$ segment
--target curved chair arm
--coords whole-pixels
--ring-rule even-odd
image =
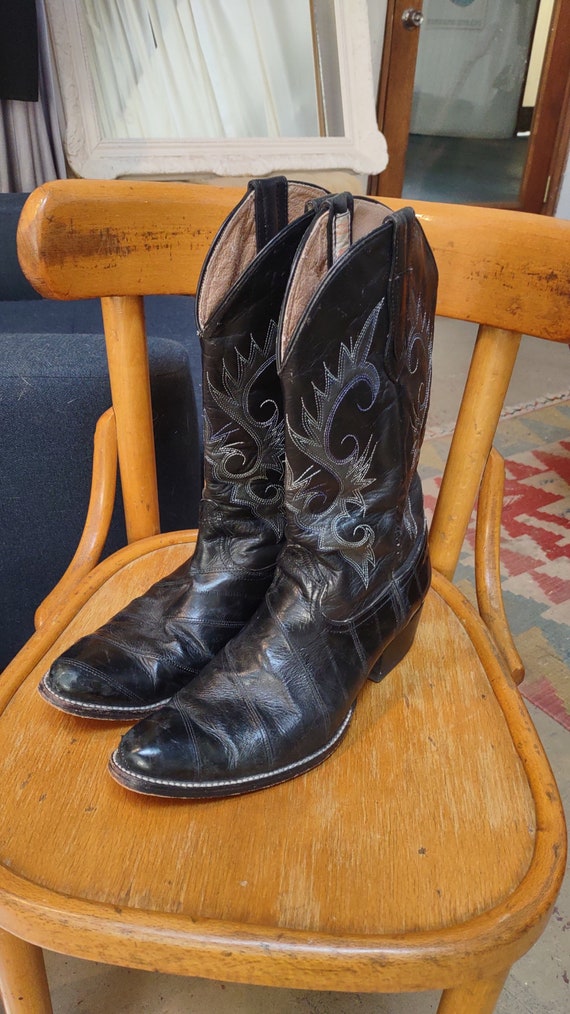
[[[504,606],[500,575],[500,533],[505,471],[504,460],[494,446],[490,452],[483,476],[478,502],[475,549],[475,572],[477,599],[480,614],[497,646],[511,676],[515,683],[521,684],[525,673],[524,666],[513,640]]]

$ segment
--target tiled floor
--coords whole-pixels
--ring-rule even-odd
[[[55,1014],[70,1014],[79,1010],[86,1014],[182,1014],[186,1012],[217,1014],[360,1014],[429,1014],[437,1009],[437,993],[397,996],[318,993],[218,983],[128,970],[47,954],[47,963]],[[570,883],[567,877],[551,922],[539,942],[513,969],[497,1007],[497,1014],[565,1014],[570,1008]],[[570,387],[570,354],[565,346],[550,346],[525,338],[506,403],[512,407],[567,391]],[[459,402],[460,380],[474,333],[470,326],[439,323],[436,334],[435,379],[429,426],[438,430],[447,428]],[[567,810],[570,814],[570,735],[539,710],[531,708],[531,713],[552,764]]]

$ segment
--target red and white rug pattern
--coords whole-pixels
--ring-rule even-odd
[[[526,668],[526,676],[521,688],[523,695],[565,727],[570,730],[570,400],[501,420],[495,444],[505,458],[506,476],[501,542],[502,584],[506,610],[516,643]],[[426,441],[422,458],[426,506],[429,513],[433,510],[450,438],[442,437]],[[475,523],[473,518],[466,537],[456,576],[457,583],[472,597],[474,566]]]

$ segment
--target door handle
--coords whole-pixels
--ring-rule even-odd
[[[424,23],[424,15],[420,9],[408,8],[403,11],[401,19],[403,24],[406,29],[417,29]]]

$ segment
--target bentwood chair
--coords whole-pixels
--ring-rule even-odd
[[[192,554],[194,532],[159,534],[142,304],[144,293],[193,293],[203,257],[219,224],[241,196],[237,190],[172,183],[61,181],[42,186],[28,200],[20,224],[20,257],[28,277],[43,295],[66,299],[102,296],[113,404],[96,432],[93,491],[84,538],[67,574],[37,612],[37,631],[0,679],[0,990],[7,1013],[46,1014],[52,1010],[41,948],[117,965],[238,982],[323,990],[386,992],[443,990],[438,1014],[490,1014],[511,966],[541,935],[557,897],[565,862],[565,820],[551,770],[516,685],[524,674],[503,611],[499,577],[499,531],[503,468],[491,444],[522,333],[567,343],[570,332],[570,223],[516,212],[423,203],[415,204],[440,268],[438,314],[481,324],[431,531],[433,583],[413,650],[384,683],[362,692],[351,729],[334,756],[299,779],[248,796],[205,802],[160,799],[129,793],[108,777],[105,765],[123,729],[119,723],[90,722],[52,710],[36,693],[37,683],[54,657]],[[478,612],[451,583],[475,497],[479,496],[476,575]],[[129,546],[96,565],[113,495],[118,446]]]

